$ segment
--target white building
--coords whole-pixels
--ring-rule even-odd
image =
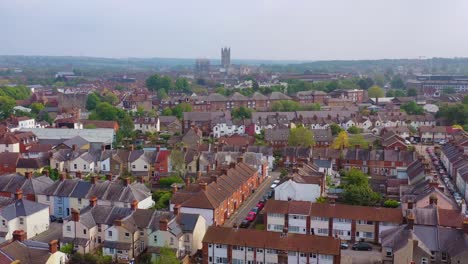
[[[322,183],[321,178],[309,176],[297,176],[281,184],[275,188],[275,200],[279,200],[286,201],[290,200],[305,201],[315,202],[317,198],[321,197],[322,191]]]

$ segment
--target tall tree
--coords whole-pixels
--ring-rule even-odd
[[[378,102],[378,98],[384,97],[385,93],[385,91],[380,87],[376,85],[375,85],[371,87],[370,87],[368,91],[368,95],[370,98],[374,98],[376,99],[376,103]]]
[[[350,146],[348,133],[345,131],[341,131],[338,135],[333,142],[332,146],[333,148],[338,150],[342,150]]]
[[[300,127],[293,128],[290,130],[290,134],[288,140],[288,144],[291,146],[295,146],[310,147],[314,145],[315,143],[313,137],[313,132],[309,129],[306,128],[302,126],[298,126]]]
[[[13,112],[13,108],[16,106],[16,102],[13,98],[6,96],[0,96],[0,120],[8,118]]]
[[[96,93],[92,93],[88,95],[86,103],[86,109],[91,111],[94,110],[101,101],[101,100],[100,96]]]
[[[234,108],[231,113],[233,118],[236,119],[247,119],[251,118],[252,112],[252,110],[243,106],[238,107],[240,108]]]

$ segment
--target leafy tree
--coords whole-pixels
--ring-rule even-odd
[[[182,119],[183,117],[183,113],[186,112],[190,112],[192,111],[192,107],[190,104],[186,103],[181,103],[172,108],[172,112],[177,118]]]
[[[398,201],[391,199],[389,199],[384,202],[383,206],[389,208],[398,208],[400,204]]]
[[[357,127],[358,126],[353,126],[349,127],[347,131],[349,132],[347,133],[354,134],[362,133],[363,130],[362,129]]]
[[[19,85],[17,86],[0,86],[0,96],[4,96],[12,98],[14,100],[24,100],[29,98],[31,94],[31,90],[28,87]]]
[[[177,91],[186,92],[190,92],[190,85],[186,78],[178,78],[175,83],[175,87]]]
[[[342,196],[343,202],[350,204],[356,205],[371,206],[375,205],[379,203],[381,198],[379,194],[373,191],[370,186],[368,179],[368,176],[361,171],[353,168],[344,175],[344,179],[346,183],[344,185],[344,191]]]
[[[160,89],[157,91],[157,95],[159,99],[165,99],[169,97],[167,93],[164,89]]]
[[[342,150],[350,146],[348,133],[345,131],[341,131],[338,135],[333,142],[332,146],[335,150],[336,149]]]
[[[280,178],[282,178],[282,179],[286,177],[288,174],[288,172],[286,168],[282,168],[280,171]]]
[[[116,105],[119,101],[118,97],[113,93],[109,92],[107,93],[106,93],[102,99],[103,102],[106,102],[112,105]]]
[[[169,203],[172,196],[172,192],[170,191],[158,190],[152,193],[154,194],[152,195],[153,199],[155,202],[155,209],[161,210],[159,209],[165,209],[169,208]],[[161,184],[161,180],[163,180],[166,178],[162,178],[160,181]],[[175,177],[179,179],[181,178],[179,177]],[[172,181],[171,185],[173,183]],[[171,184],[167,185],[170,186],[170,185]]]
[[[180,264],[180,262],[176,256],[174,251],[171,248],[167,247],[163,247],[162,249],[161,247],[160,253],[157,258],[154,264]]]
[[[91,111],[94,110],[101,101],[101,100],[100,96],[96,93],[92,93],[88,95],[86,103],[86,109]]]
[[[414,88],[409,88],[407,91],[407,96],[417,96],[417,90]]]
[[[186,171],[185,162],[184,153],[181,151],[177,149],[173,149],[171,152],[171,153],[170,157],[173,169],[174,173],[175,172],[181,177],[185,175],[185,169]]]
[[[234,108],[231,112],[233,118],[236,119],[247,119],[251,118],[252,112],[252,110],[243,106],[238,107],[240,108]]]
[[[400,108],[408,114],[411,115],[420,115],[424,113],[424,110],[422,106],[417,105],[417,103],[413,101],[410,101],[400,106]]]
[[[286,112],[297,111],[301,109],[301,107],[299,103],[291,100],[279,100],[281,101],[277,101],[272,104],[271,109],[273,111],[282,111]]]
[[[178,176],[172,176],[168,177],[164,177],[159,180],[159,185],[162,187],[168,188],[169,187],[174,183],[182,183],[184,182],[182,178]]]
[[[405,91],[403,90],[395,90],[394,98],[395,97],[405,97],[406,95]]]
[[[310,147],[314,145],[315,144],[313,136],[313,132],[309,129],[306,128],[302,126],[300,126],[295,128],[291,128],[290,133],[288,140],[288,144],[291,146],[295,146]]]
[[[368,141],[360,134],[354,134],[356,135],[351,135],[349,138],[349,142],[350,146],[354,146],[358,145],[362,148],[367,149],[369,146],[369,141]]]
[[[393,90],[388,90],[386,93],[386,97],[395,97],[395,91]]]
[[[366,90],[368,89],[374,85],[374,81],[370,78],[362,78],[357,81],[359,82],[357,82],[360,88],[361,89]]]
[[[41,103],[32,103],[30,107],[31,107],[31,112],[36,115],[40,113],[39,112],[45,108],[45,106]]]
[[[399,75],[392,77],[391,83],[390,83],[392,88],[397,89],[403,89],[405,88],[405,84],[401,77]]]
[[[6,96],[0,96],[0,120],[8,118],[13,112],[13,108],[16,106],[16,102],[13,98]]]
[[[165,108],[164,108],[162,112],[162,116],[172,116],[173,114],[172,110],[170,109],[172,108],[167,107]]]
[[[113,88],[118,91],[122,91],[127,89],[125,86],[121,85],[117,85]]]
[[[327,200],[325,197],[321,196],[316,199],[316,203],[325,203]]]
[[[69,263],[72,264],[111,264],[112,262],[112,257],[110,256],[104,256],[101,254],[97,254],[85,253],[87,254],[74,253],[70,258]]]
[[[303,105],[301,106],[301,110],[308,111],[317,111],[321,110],[321,107],[319,103],[312,103],[314,104],[309,104]]]
[[[118,109],[106,102],[100,102],[96,107],[93,113],[91,114],[89,119],[96,120],[118,120]]]
[[[333,122],[330,126],[331,131],[333,136],[339,135],[338,134],[342,131],[344,130],[338,125],[339,124],[334,123]]]
[[[67,254],[72,254],[73,252],[73,245],[69,243],[66,244],[60,247],[60,251]]]
[[[380,87],[376,85],[375,85],[371,87],[370,87],[368,91],[368,96],[371,98],[375,98],[377,102],[378,100],[378,98],[384,97],[385,93],[383,89]]]

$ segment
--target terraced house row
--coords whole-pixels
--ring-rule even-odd
[[[305,234],[310,235],[339,237],[341,240],[352,241],[363,240],[376,243],[380,243],[380,234],[384,231],[397,226],[404,222],[403,215],[401,209],[370,207],[329,203],[315,203],[303,201],[287,201],[271,200],[266,203],[264,210],[266,215],[265,220],[266,230],[274,232],[282,232],[284,228],[287,228],[289,233]]]

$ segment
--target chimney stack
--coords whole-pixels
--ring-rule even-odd
[[[160,152],[160,145],[157,145],[156,148],[156,152]]]
[[[77,210],[73,208],[72,207],[71,212],[72,218],[71,216],[72,221],[77,222],[79,222],[80,218],[80,212]]]
[[[111,181],[112,181],[113,176],[110,172],[109,174],[106,174],[106,180]]]
[[[411,212],[407,218],[407,224],[408,228],[412,230],[414,226],[414,220],[415,220],[413,215],[412,212]]]
[[[66,174],[67,173],[64,172],[60,173],[59,178],[60,181],[64,181],[66,178]]]
[[[95,207],[97,204],[97,197],[94,196],[90,198],[89,202],[89,206],[91,207]]]
[[[199,171],[197,173],[197,179],[201,179],[202,175],[202,173],[203,172]]]
[[[17,241],[21,242],[25,240],[26,240],[27,236],[26,232],[23,230],[15,230],[13,233],[13,241]]]
[[[174,215],[178,216],[180,214],[180,210],[181,206],[180,204],[177,204],[173,207],[173,211]]]
[[[185,180],[185,184],[187,188],[190,184],[191,180],[189,176],[186,176]]]
[[[207,187],[207,183],[205,182],[200,182],[199,185],[202,190],[206,191]]]
[[[134,151],[135,149],[133,144],[132,143],[129,147],[130,151]]]
[[[164,218],[163,218],[159,220],[159,230],[163,231],[167,231],[168,229],[168,219]]]
[[[31,179],[32,177],[32,172],[28,172],[30,171],[26,172],[25,171],[25,176],[27,179]]]
[[[58,240],[53,240],[49,242],[49,251],[52,255],[53,254],[58,251]]]
[[[91,184],[96,184],[97,182],[97,176],[91,176],[90,179]]]
[[[123,181],[123,185],[125,186],[129,186],[131,182],[131,180],[128,176],[127,178],[124,178]]]
[[[114,221],[114,225],[117,226],[122,226],[122,220],[120,219],[115,219]]]
[[[178,185],[175,183],[174,182],[171,186],[172,188],[172,192],[173,194],[177,193],[178,189]]]
[[[413,206],[414,204],[412,200],[408,201],[408,207],[407,205],[408,209],[413,209]]]
[[[243,161],[243,156],[239,156],[238,158],[237,156],[237,163],[242,163]]]
[[[217,181],[217,179],[218,177],[214,175],[210,176],[211,181],[216,183]]]
[[[465,218],[463,222],[463,232],[466,234],[464,235],[468,235],[468,218]]]
[[[221,168],[221,175],[227,175],[227,169],[223,168],[222,170]]]
[[[75,151],[77,151],[77,145],[75,144],[72,145],[72,150]]]
[[[137,208],[138,210],[138,201],[137,200],[133,200],[131,204],[131,207],[132,211],[136,211]]]
[[[17,189],[15,193],[15,199],[18,200],[22,200],[23,198],[23,191],[21,189]]]
[[[229,168],[233,169],[234,168],[236,167],[236,163],[232,162],[229,164]]]

